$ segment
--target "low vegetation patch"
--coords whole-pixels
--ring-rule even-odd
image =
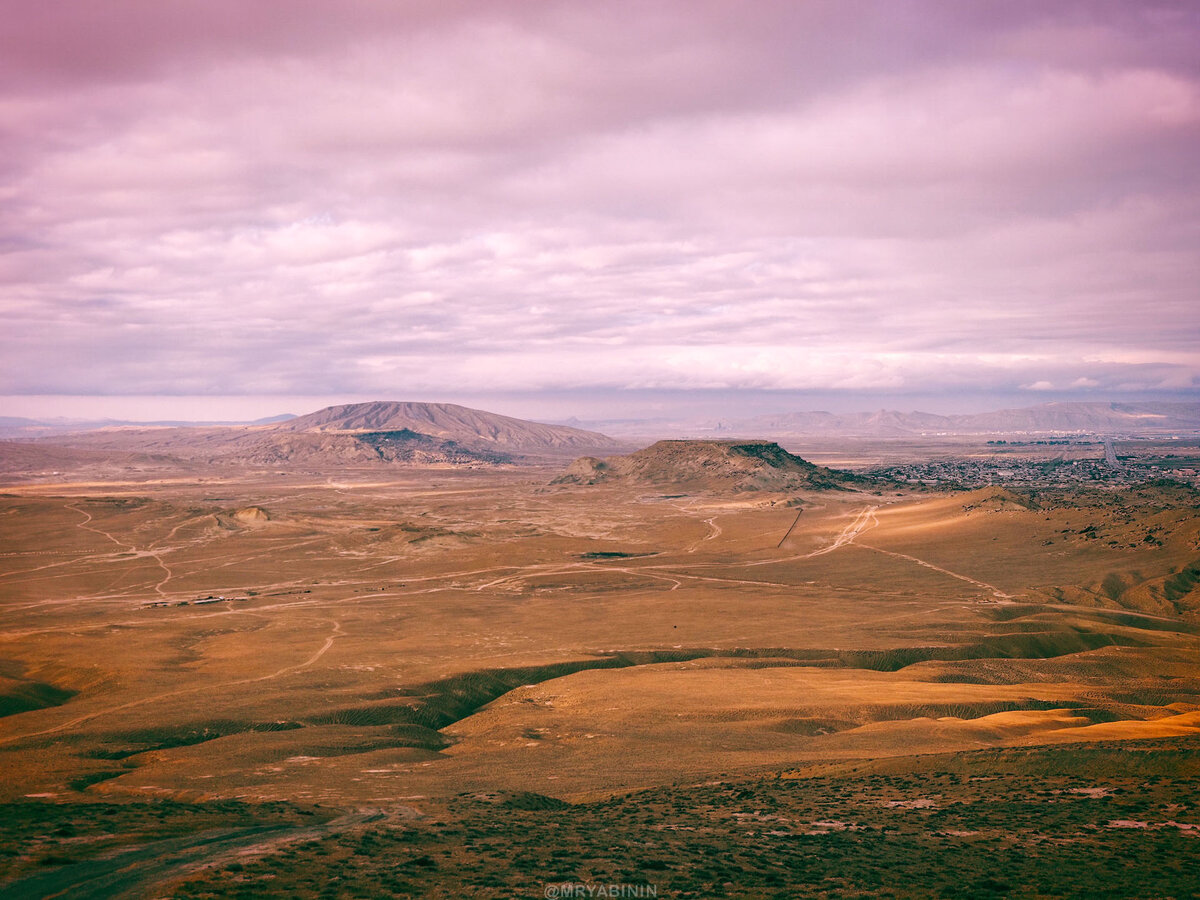
[[[403,822],[388,818],[200,870],[180,872],[171,881],[170,896],[191,898],[237,897],[342,898],[389,896],[541,896],[549,883],[653,885],[659,897],[866,896],[1191,896],[1196,841],[1189,826],[1200,822],[1200,741],[1078,746],[1072,749],[998,750],[861,764],[837,773],[728,779],[672,786],[573,804],[539,794],[461,795],[435,816]],[[154,828],[173,834],[184,828],[259,821],[305,826],[303,809],[225,804],[58,805],[32,802],[7,809],[3,827],[12,847],[20,843],[18,870],[27,877],[67,869],[70,860],[118,851],[112,831],[128,846]],[[80,836],[101,837],[105,817],[113,824],[103,849],[67,849]],[[1113,822],[1179,823],[1169,828],[1110,827]],[[70,835],[58,834],[70,809]]]

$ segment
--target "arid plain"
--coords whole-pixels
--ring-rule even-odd
[[[659,896],[1068,894],[1091,878],[1114,893],[1192,896],[1197,887],[1187,862],[1200,846],[1196,777],[1200,763],[1200,512],[1195,489],[1173,481],[1019,489],[996,485],[959,489],[880,478],[730,481],[702,460],[697,478],[671,480],[692,445],[673,444],[662,468],[617,478],[561,477],[570,456],[514,464],[219,466],[155,457],[109,464],[81,455],[56,474],[9,478],[0,497],[0,637],[5,715],[0,721],[5,831],[1,880],[15,896],[375,896],[541,896],[545,884],[651,884]]]

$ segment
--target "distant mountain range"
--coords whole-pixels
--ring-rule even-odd
[[[75,433],[118,427],[158,428],[163,427],[193,427],[272,424],[296,418],[294,414],[282,414],[249,421],[187,421],[183,420],[141,421],[110,419],[84,419],[60,417],[49,419],[36,419],[21,417],[0,416],[0,439],[17,439],[41,437],[49,435]]]
[[[830,414],[797,414],[757,417],[740,424],[751,432],[861,434],[875,436],[949,434],[1121,434],[1200,430],[1200,403],[1145,403],[1137,404],[1070,402],[1053,402],[1031,407],[975,414],[941,415],[919,412],[903,413],[889,410],[833,417],[833,422],[825,418]]]
[[[592,424],[620,436],[662,435],[704,437],[788,438],[793,437],[910,437],[936,435],[978,435],[1001,436],[1043,435],[1153,435],[1200,432],[1200,403],[1166,402],[1130,403],[1085,402],[1052,402],[1036,406],[973,414],[942,415],[922,412],[902,412],[891,410],[842,414],[819,411],[791,412],[722,421],[659,423],[628,421]]]

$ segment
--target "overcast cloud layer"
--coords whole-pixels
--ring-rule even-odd
[[[267,2],[232,0],[9,3],[0,32],[0,275],[4,328],[0,394],[344,395],[422,399],[494,391],[706,388],[884,392],[1025,391],[1033,403],[1052,392],[1200,391],[1200,5],[1189,2],[636,2]]]

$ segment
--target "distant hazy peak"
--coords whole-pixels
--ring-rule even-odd
[[[955,434],[1083,433],[1106,434],[1146,431],[1200,431],[1200,403],[1168,402],[1122,403],[1098,402],[1050,402],[1032,407],[1005,409],[982,413],[941,415],[916,411],[906,412],[885,409],[869,413],[792,412],[767,415],[722,424],[722,432],[780,435],[867,436],[898,436],[936,433]]]

